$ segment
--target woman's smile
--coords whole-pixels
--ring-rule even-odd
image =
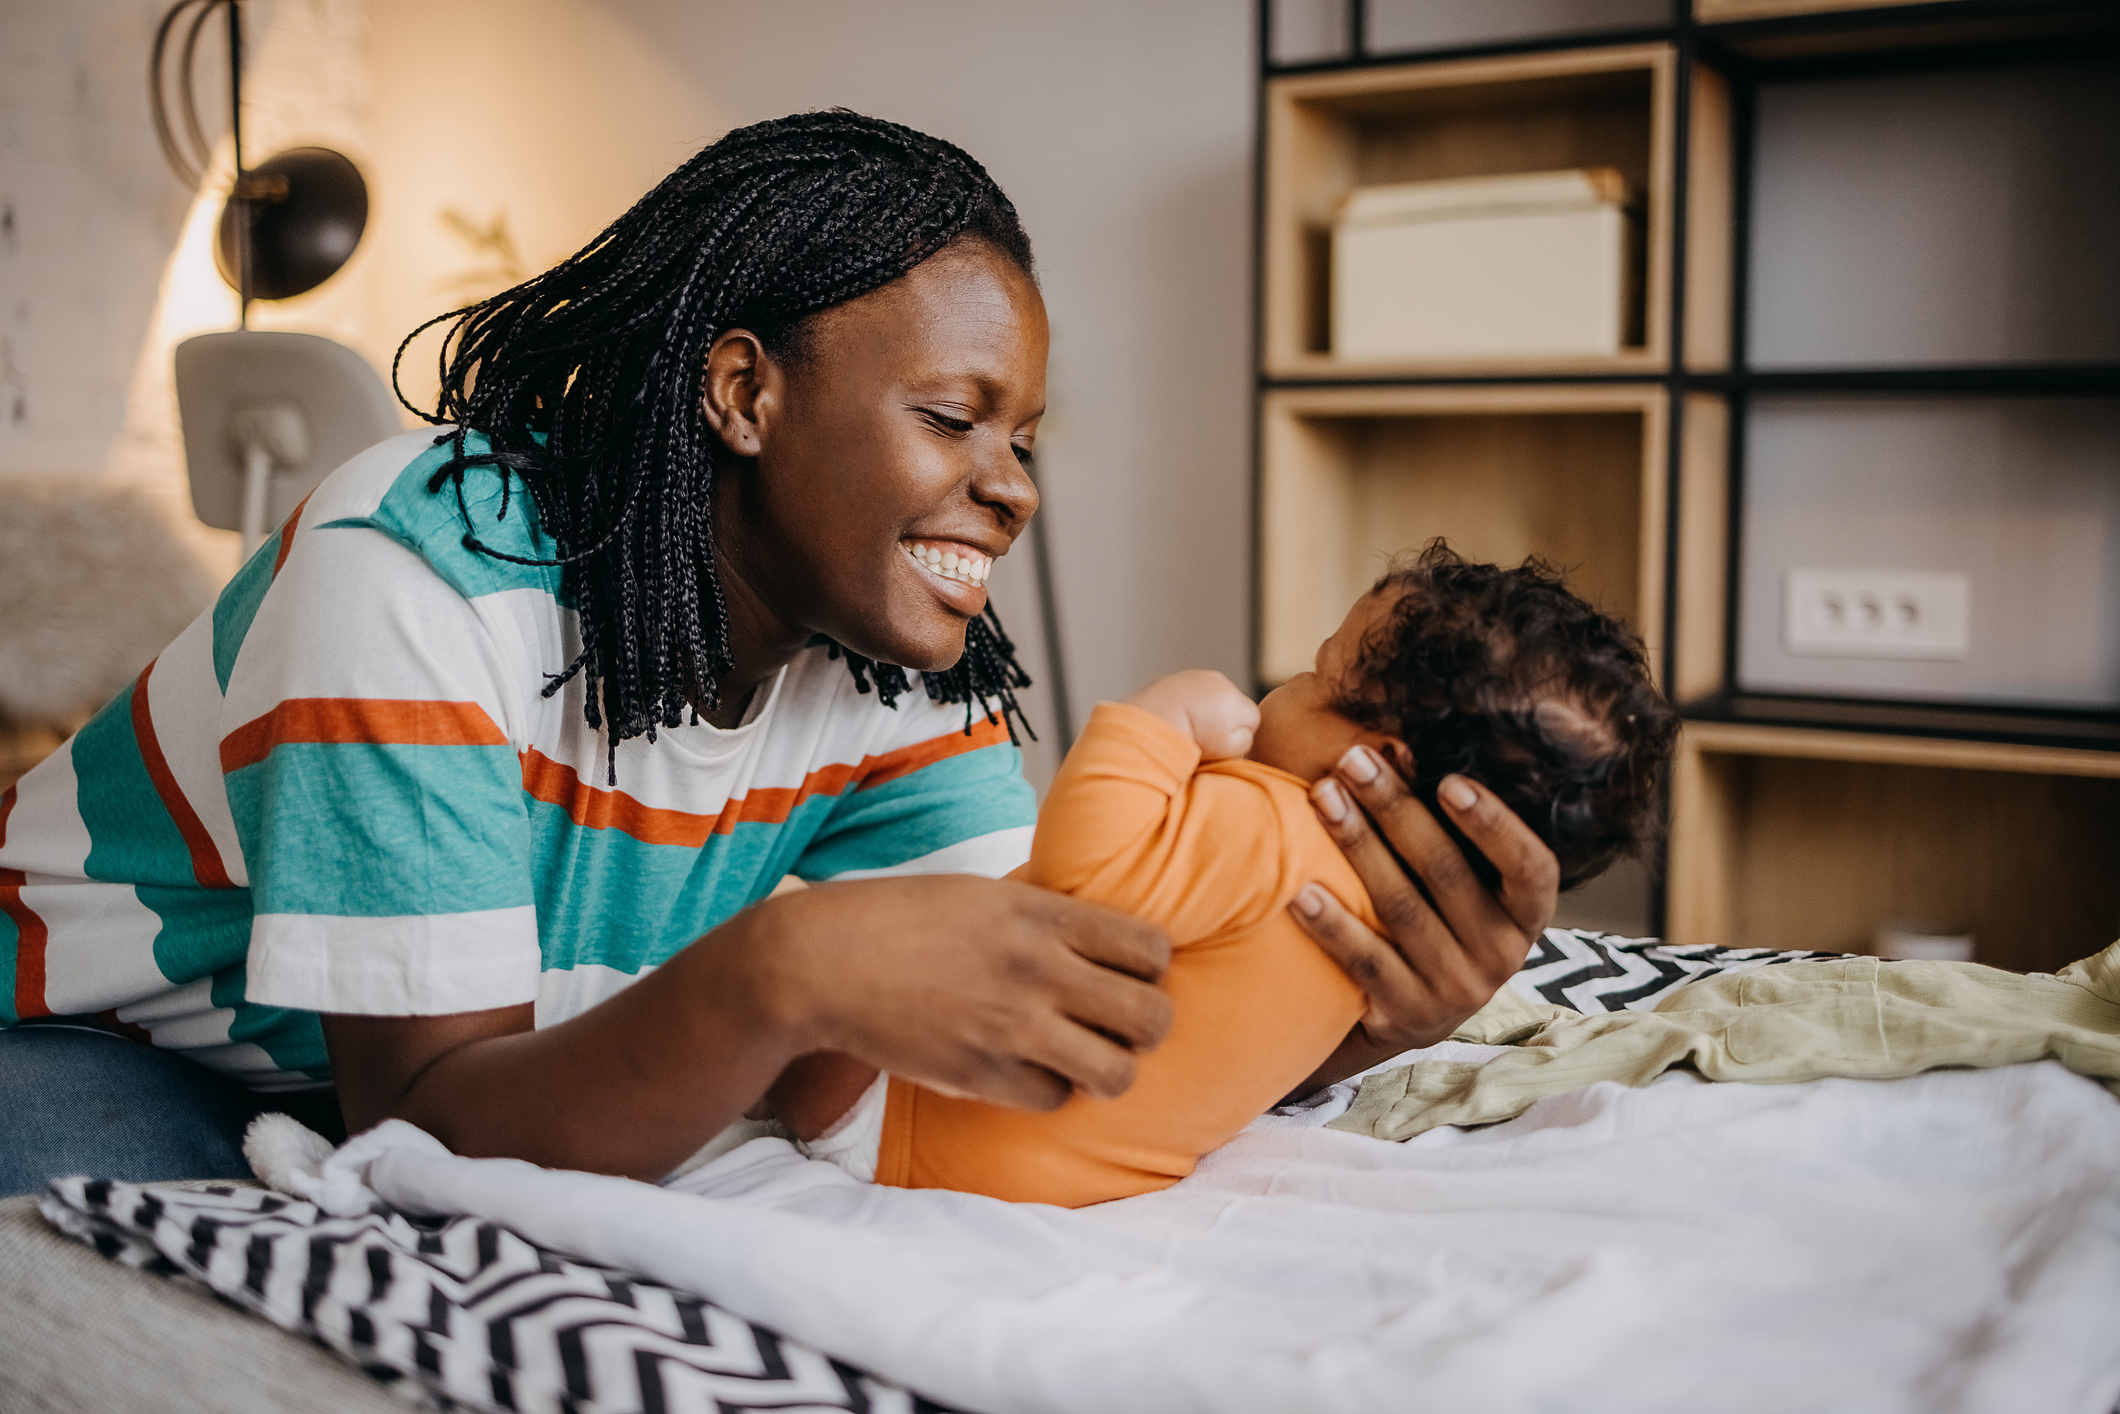
[[[957,540],[907,537],[899,542],[900,554],[914,566],[912,571],[948,609],[969,619],[981,613],[987,605],[986,580],[996,559]]]

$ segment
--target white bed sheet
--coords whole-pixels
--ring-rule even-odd
[[[538,1243],[650,1274],[941,1400],[979,1411],[1625,1411],[2108,1414],[2120,1393],[2120,1105],[2102,1088],[2051,1063],[1884,1082],[1830,1080],[1780,1087],[1709,1085],[1679,1074],[1637,1091],[1606,1084],[1544,1101],[1516,1121],[1479,1131],[1438,1130],[1401,1145],[1319,1128],[1347,1099],[1263,1118],[1170,1191],[1073,1212],[957,1194],[868,1188],[776,1139],[754,1140],[666,1188],[450,1155],[410,1126],[391,1124],[342,1148],[309,1194],[342,1211],[375,1195],[414,1212],[486,1215]]]

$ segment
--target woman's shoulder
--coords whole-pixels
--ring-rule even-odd
[[[415,552],[465,598],[517,589],[539,589],[559,599],[562,577],[557,566],[514,563],[518,560],[551,560],[560,553],[557,544],[545,534],[534,503],[520,480],[485,465],[465,467],[460,477],[449,469],[458,452],[456,428],[424,428],[394,436],[362,452],[325,478],[298,513],[304,530],[369,529],[385,534]],[[475,457],[488,449],[483,435],[468,431],[462,434],[462,452]],[[474,543],[514,559],[499,559],[474,547]]]

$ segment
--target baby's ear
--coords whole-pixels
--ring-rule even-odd
[[[1385,760],[1402,778],[1411,783],[1415,777],[1416,759],[1410,747],[1402,739],[1391,737],[1384,739],[1379,748]]]

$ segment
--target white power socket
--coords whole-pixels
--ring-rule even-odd
[[[1795,567],[1785,573],[1784,647],[1793,655],[1928,660],[1965,660],[1969,655],[1970,576],[1960,573]]]

